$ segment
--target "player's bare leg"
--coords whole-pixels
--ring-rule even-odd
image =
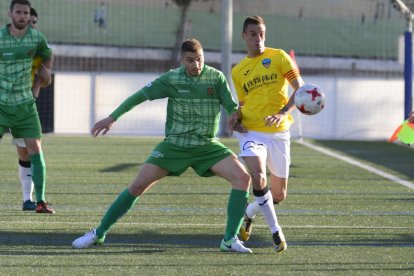
[[[275,203],[277,204],[282,202],[287,196],[288,179],[284,178],[278,177],[270,173],[271,190],[274,202]]]

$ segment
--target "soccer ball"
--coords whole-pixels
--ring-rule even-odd
[[[325,94],[319,86],[315,84],[308,83],[304,85],[297,90],[295,95],[294,102],[298,110],[302,113],[308,115],[313,115],[318,113],[324,108],[325,102]]]

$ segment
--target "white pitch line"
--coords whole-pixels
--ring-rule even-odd
[[[151,223],[129,222],[118,222],[117,225],[130,226],[144,226],[148,227],[169,228],[183,228],[181,229],[190,228],[221,228],[225,227],[225,224],[210,224],[188,223],[181,223],[177,224],[171,223]],[[396,226],[351,226],[317,225],[286,225],[282,228],[301,229],[313,229],[311,228],[320,229],[391,229],[414,230],[414,227]],[[85,225],[90,226],[99,223],[97,222],[67,222],[59,221],[61,222],[33,221],[28,222],[26,221],[0,221],[0,224],[7,225],[6,223],[14,225],[18,224],[31,225],[45,225],[47,224],[52,225],[56,224]],[[255,228],[268,228],[268,225],[262,224],[255,224]]]
[[[381,170],[373,167],[351,158],[332,152],[327,149],[301,140],[302,141],[296,141],[300,144],[305,146],[309,148],[320,152],[324,154],[343,161],[371,172],[376,174],[387,179],[400,184],[406,187],[414,190],[414,185],[411,181],[404,180],[396,176]]]

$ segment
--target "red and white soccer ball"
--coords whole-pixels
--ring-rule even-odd
[[[296,106],[301,113],[308,115],[313,115],[318,113],[324,108],[325,104],[325,100],[326,98],[324,93],[318,85],[314,84],[308,83],[299,88],[296,92],[294,100]]]

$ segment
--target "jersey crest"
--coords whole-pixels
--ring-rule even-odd
[[[271,63],[271,59],[267,58],[266,58],[262,60],[262,64],[265,68],[269,68]]]

